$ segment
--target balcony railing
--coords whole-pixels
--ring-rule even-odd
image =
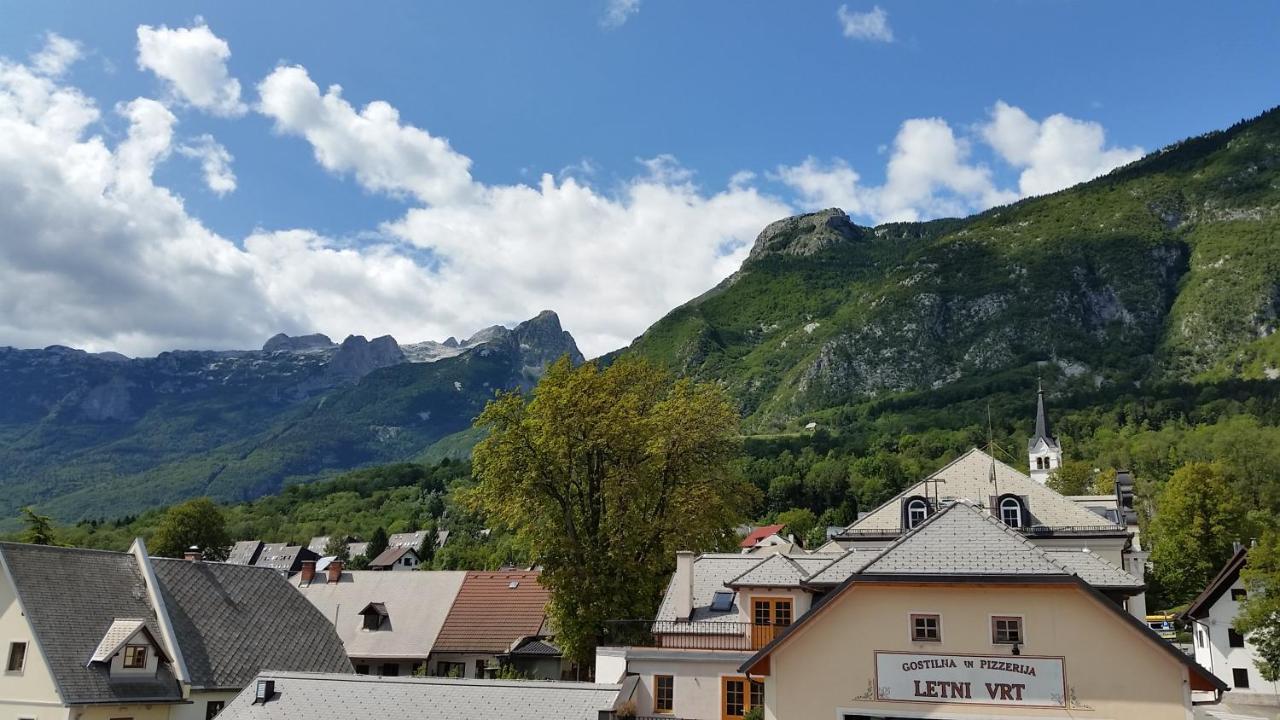
[[[695,650],[754,651],[763,647],[784,630],[786,626],[723,621],[701,621],[687,622],[663,620],[624,620],[608,622],[602,645],[649,647]]]

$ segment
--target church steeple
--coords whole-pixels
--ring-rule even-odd
[[[1028,441],[1029,468],[1031,478],[1041,483],[1045,483],[1053,471],[1060,467],[1062,458],[1061,448],[1056,438],[1052,436],[1049,422],[1045,407],[1043,386],[1040,382],[1038,386],[1034,435]]]

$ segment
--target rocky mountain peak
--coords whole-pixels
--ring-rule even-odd
[[[280,333],[267,340],[261,350],[268,353],[284,351],[291,352],[306,352],[332,349],[337,346],[328,336],[318,333],[292,337],[284,333]]]
[[[786,218],[767,225],[757,238],[749,254],[748,261],[756,260],[768,255],[811,256],[830,247],[862,238],[865,232],[852,223],[846,213],[837,207],[820,211]]]
[[[353,335],[347,337],[329,361],[325,372],[332,377],[351,379],[359,378],[377,369],[406,362],[406,357],[396,340],[387,334],[370,341],[359,335]]]

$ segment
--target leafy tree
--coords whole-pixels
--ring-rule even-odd
[[[348,563],[345,563],[346,567],[351,570],[363,570],[367,569],[371,558],[364,554],[354,556]]]
[[[232,542],[221,509],[210,499],[206,497],[193,499],[170,508],[164,515],[151,541],[150,550],[160,556],[181,557],[186,549],[193,546],[198,547],[206,558],[213,560],[225,560]]]
[[[389,541],[387,533],[383,526],[378,526],[370,538],[364,555],[367,561],[371,561],[375,559],[388,548]]]
[[[425,534],[420,546],[417,550],[421,563],[419,567],[423,569],[430,567],[435,555],[436,543],[436,539],[438,531],[438,526],[433,520],[425,529]]]
[[[817,526],[817,519],[813,512],[806,508],[798,508],[779,513],[775,521],[786,526],[785,532],[792,533],[799,543],[806,543],[810,533]]]
[[[333,533],[330,537],[323,550],[323,555],[327,557],[332,556],[340,559],[347,563],[350,559],[350,552],[349,545],[346,534],[341,534]]]
[[[1080,461],[1064,461],[1060,467],[1051,472],[1046,482],[1047,487],[1063,495],[1083,495],[1089,493],[1094,481],[1092,466],[1088,463]]]
[[[1167,595],[1160,600],[1170,606],[1189,600],[1203,588],[1222,564],[1232,555],[1234,541],[1250,537],[1246,507],[1228,480],[1221,465],[1194,461],[1179,468],[1168,481],[1158,498],[1158,511],[1149,528],[1153,539],[1151,560],[1160,586]]]
[[[52,518],[37,514],[32,507],[24,507],[21,511],[25,525],[25,529],[20,537],[21,542],[40,545],[57,545]]]
[[[1247,563],[1240,576],[1249,592],[1234,623],[1237,630],[1248,637],[1254,648],[1258,669],[1263,679],[1272,682],[1280,681],[1280,533],[1273,529],[1265,533],[1258,544],[1250,549]]]
[[[543,567],[542,582],[551,592],[550,612],[566,655],[580,662],[588,661],[610,619],[648,617],[654,613],[677,550],[700,550],[724,539],[755,500],[754,488],[741,477],[736,459],[739,415],[721,386],[673,380],[669,373],[634,357],[625,357],[603,369],[590,362],[575,369],[566,357],[551,365],[529,399],[515,393],[502,394],[490,402],[476,423],[490,432],[472,454],[477,486],[466,495],[473,507],[484,511],[491,521],[513,529],[515,542]]]
[[[1114,468],[1108,468],[1096,474],[1088,491],[1088,494],[1099,495],[1114,495],[1117,472]]]

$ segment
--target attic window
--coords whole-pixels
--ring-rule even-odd
[[[1013,528],[1020,528],[1024,526],[1024,510],[1021,500],[1014,496],[1006,496],[1000,500],[999,506],[1000,518],[1003,523]]]
[[[124,650],[123,667],[127,669],[141,669],[146,667],[148,646],[143,645],[126,645]]]
[[[711,602],[710,610],[714,612],[726,612],[731,609],[734,597],[734,593],[730,591],[716,591]]]
[[[906,508],[906,524],[908,529],[914,528],[924,521],[928,515],[928,504],[923,498],[915,498],[908,501]]]
[[[376,631],[382,629],[389,615],[383,603],[371,602],[359,613],[363,616],[363,629],[366,631]]]
[[[519,586],[519,581],[517,580],[512,580],[508,585],[509,590],[510,589],[517,589]]]

